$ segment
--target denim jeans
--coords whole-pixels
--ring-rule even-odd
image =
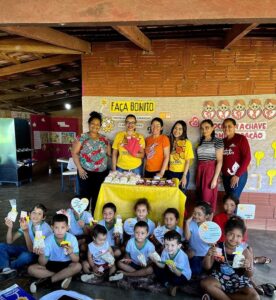
[[[0,269],[2,269],[8,267],[12,269],[19,269],[34,262],[37,258],[37,255],[28,251],[28,249],[24,246],[19,246],[11,244],[0,243]],[[14,260],[10,260],[13,259],[14,257]]]
[[[246,172],[239,177],[238,187],[237,185],[235,188],[231,188],[230,185],[231,180],[232,176],[222,176],[225,193],[229,195],[230,194],[234,196],[239,199],[242,192],[246,184],[248,176],[248,173]]]
[[[140,166],[134,169],[123,169],[119,167],[116,167],[116,170],[120,172],[126,172],[124,171],[128,172],[132,172],[134,173],[142,176],[143,169],[143,165]]]

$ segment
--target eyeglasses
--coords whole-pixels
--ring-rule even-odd
[[[100,124],[94,123],[90,123],[90,126],[96,127],[100,128],[102,126]]]
[[[126,124],[129,125],[135,125],[137,123],[134,121],[132,122],[126,121]]]

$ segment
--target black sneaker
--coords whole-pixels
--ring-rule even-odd
[[[0,274],[0,281],[2,281],[15,278],[17,275],[17,271],[15,269],[5,268],[4,268]]]
[[[30,292],[32,293],[36,293],[38,288],[45,287],[45,288],[52,285],[51,277],[46,277],[48,278],[43,278],[38,280],[38,281],[31,283],[30,288]]]

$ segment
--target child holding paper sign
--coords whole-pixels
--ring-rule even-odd
[[[121,254],[120,246],[121,246],[123,238],[123,227],[122,218],[118,215],[116,218],[116,211],[117,209],[114,203],[109,202],[104,205],[102,210],[103,218],[104,219],[100,220],[98,224],[103,226],[106,228],[107,232],[107,239],[114,253],[114,257],[116,258],[120,256]]]
[[[189,241],[189,246],[193,253],[193,257],[190,260],[190,265],[192,272],[193,276],[199,276],[202,272],[202,262],[204,257],[208,251],[210,246],[206,243],[202,241],[199,235],[199,226],[203,223],[207,221],[212,213],[212,209],[210,205],[203,201],[198,203],[197,203],[194,209],[193,215],[186,221],[184,231],[185,238]]]
[[[83,282],[88,282],[96,277],[102,277],[111,281],[115,281],[119,280],[123,278],[123,274],[119,273],[115,274],[116,270],[115,261],[114,255],[107,238],[107,231],[105,227],[101,225],[97,224],[94,228],[92,233],[93,241],[88,245],[88,249],[87,260],[82,262],[83,270],[85,274],[80,277]]]
[[[164,285],[169,287],[169,293],[172,297],[176,295],[176,290],[178,286],[185,285],[191,278],[191,271],[188,258],[185,252],[181,248],[181,236],[176,230],[172,230],[165,233],[164,238],[164,243],[165,247],[161,255],[161,259],[157,260],[152,256],[149,258],[154,262],[153,266],[154,272],[158,280]]]
[[[213,271],[211,275],[201,281],[201,286],[207,293],[201,298],[204,300],[214,299],[221,300],[237,299],[250,300],[255,300],[260,299],[250,282],[249,278],[253,276],[253,259],[252,255],[248,249],[241,246],[246,229],[244,222],[241,218],[234,216],[228,220],[225,226],[225,242],[221,243],[218,243],[217,247],[214,246],[209,249],[203,261],[203,265],[204,269]]]
[[[77,240],[75,236],[66,231],[69,229],[67,216],[60,214],[53,215],[52,223],[53,233],[46,238],[44,251],[40,253],[37,264],[29,266],[28,271],[30,275],[38,279],[30,285],[30,290],[32,293],[36,293],[38,288],[49,286],[53,287],[54,284],[61,282],[61,288],[66,289],[70,283],[73,275],[79,273],[81,269],[81,265],[79,262],[79,249]]]
[[[35,261],[36,258],[39,253],[40,249],[34,248],[34,244],[37,226],[42,233],[42,236],[46,237],[52,233],[51,227],[44,221],[46,217],[47,208],[42,204],[37,204],[31,209],[30,218],[30,222],[27,221],[26,213],[22,215],[23,217],[19,219],[20,224],[20,228],[14,235],[12,234],[14,223],[9,217],[9,216],[5,219],[5,223],[8,228],[7,232],[6,239],[7,244],[3,243],[0,243],[0,268],[2,271],[0,274],[0,281],[8,279],[16,276],[17,270]],[[26,246],[13,245],[13,242],[20,238],[20,237],[24,236]],[[12,261],[11,258],[16,258]]]
[[[225,195],[223,198],[223,204],[224,212],[222,212],[213,217],[213,221],[219,225],[222,231],[222,234],[220,239],[219,242],[223,242],[225,241],[225,237],[224,228],[226,223],[229,219],[230,217],[235,216],[235,212],[239,203],[239,200],[233,195]],[[271,259],[265,256],[257,256],[259,257],[254,257],[254,264],[267,264],[271,263]],[[248,240],[247,233],[246,234],[245,232],[243,240],[246,244],[247,238]],[[253,253],[253,251],[249,246],[249,250]]]

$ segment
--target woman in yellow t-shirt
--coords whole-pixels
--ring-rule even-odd
[[[136,125],[137,121],[135,116],[131,114],[126,116],[125,121],[126,131],[118,132],[115,137],[112,148],[113,148],[112,159],[112,169],[113,171],[117,170],[121,172],[126,171],[131,171],[137,174],[142,175],[142,160],[144,156],[145,141],[143,136],[136,132]]]
[[[187,127],[186,123],[182,120],[178,120],[173,126],[170,134],[171,150],[169,164],[169,170],[167,176],[169,178],[178,178],[180,181],[180,187],[184,192],[187,188],[189,181],[189,172],[190,160],[194,159],[194,155],[191,142],[188,140],[187,133]]]

